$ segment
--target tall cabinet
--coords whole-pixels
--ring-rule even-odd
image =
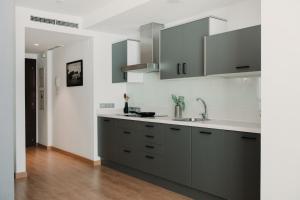
[[[212,17],[208,17],[203,19],[177,26],[165,29],[161,31],[161,52],[160,69],[160,73],[161,79],[167,79],[180,78],[191,77],[204,76],[204,37],[224,31],[226,27],[226,21],[218,19]]]

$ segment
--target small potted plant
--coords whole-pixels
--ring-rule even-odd
[[[172,97],[172,99],[175,104],[175,117],[176,119],[181,118],[182,118],[182,113],[185,109],[185,105],[184,98],[183,96],[177,96],[173,94]]]

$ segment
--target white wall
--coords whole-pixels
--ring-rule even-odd
[[[183,114],[189,117],[199,117],[200,112],[204,112],[202,104],[196,102],[196,98],[201,97],[206,101],[208,108],[209,119],[222,119],[238,121],[253,122],[260,122],[259,110],[258,83],[258,78],[236,78],[232,79],[220,78],[195,78],[171,80],[159,80],[158,74],[146,74],[144,77],[144,84],[127,84],[127,92],[130,97],[129,104],[131,106],[139,106],[145,111],[154,111],[161,114],[166,114],[170,116],[174,116],[174,105],[171,98],[172,94],[183,96],[185,97],[186,109]]]
[[[1,35],[0,40],[0,47],[1,45],[0,53],[1,57],[0,62],[1,69],[0,78],[0,90],[1,94],[0,103],[0,199],[10,200],[14,200],[13,169],[14,171],[13,162],[13,151],[14,143],[13,141],[15,129],[14,128],[14,108],[15,110],[14,103],[14,66],[14,26],[13,28],[14,20],[14,1],[8,0],[0,0],[0,31]]]
[[[199,112],[203,112],[203,108],[195,99],[200,96],[207,102],[209,117],[213,119],[223,119],[250,122],[260,122],[260,89],[259,78],[195,78],[168,80],[159,80],[159,74],[144,74],[144,84],[127,84],[127,90],[130,97],[129,104],[132,106],[139,106],[148,111],[155,111],[162,114],[166,114],[173,116],[174,105],[171,99],[171,94],[180,95],[185,96],[187,107],[184,116],[199,116]],[[260,1],[255,0],[246,1],[223,8],[202,13],[194,17],[165,25],[168,27],[187,22],[193,20],[212,15],[228,19],[228,30],[237,29],[260,24]]]
[[[53,52],[53,70],[51,80],[52,89],[53,111],[53,146],[84,157],[93,160],[93,83],[93,39],[88,39],[86,40],[77,42],[61,48],[55,49]],[[66,87],[66,63],[70,62],[83,59],[83,86],[73,87]],[[61,86],[57,88],[55,84],[55,78],[59,78]]]
[[[25,79],[25,68],[24,64],[25,50],[25,29],[26,27],[44,30],[54,31],[59,32],[71,34],[84,35],[93,36],[94,32],[89,31],[81,29],[76,30],[76,31],[72,28],[56,26],[40,23],[30,21],[30,16],[33,15],[37,16],[54,18],[62,20],[71,21],[81,24],[81,19],[77,17],[62,15],[56,13],[52,13],[36,10],[19,7],[16,7],[16,17],[15,22],[16,29],[15,33],[16,43],[16,80],[16,118],[16,141],[15,160],[16,158],[15,167],[15,172],[26,172],[26,162],[25,139],[25,89],[24,85]],[[47,127],[47,129],[51,129],[51,127]]]
[[[111,71],[112,63],[112,43],[114,43],[128,38],[124,36],[116,35],[101,33],[100,32],[94,40],[94,139],[93,137],[94,145],[94,160],[99,159],[97,145],[98,147],[97,134],[97,113],[114,112],[117,110],[121,110],[123,106],[123,95],[126,91],[126,84],[122,83],[112,84],[112,69]],[[100,103],[115,103],[115,109],[100,109],[99,106]]]
[[[300,146],[299,144],[300,138],[299,113],[300,109],[300,81],[299,76],[300,72],[299,61],[300,50],[299,46],[300,42],[300,28],[299,24],[300,14],[300,4],[299,0],[282,1],[262,0],[262,103],[262,200],[300,200]]]

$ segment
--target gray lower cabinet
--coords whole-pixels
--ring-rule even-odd
[[[256,26],[229,32],[219,34],[206,37],[205,40],[205,75],[211,75],[224,74],[237,73],[259,71],[261,70],[261,26]]]
[[[202,19],[192,22],[178,26],[166,29],[161,31],[161,52],[160,71],[160,75],[161,79],[168,79],[190,77],[204,76],[204,48],[203,50],[204,42],[204,36],[209,36],[209,18]]]
[[[120,42],[112,44],[112,83],[118,83],[127,82],[127,73],[122,72],[121,69],[122,66],[127,65],[127,41],[124,41]]]
[[[110,118],[98,118],[98,155],[102,158],[110,160],[115,160],[115,152],[117,147],[116,140],[117,142],[116,132],[114,128],[114,124],[115,120]]]
[[[105,160],[112,161],[121,165],[153,175],[164,179],[208,194],[217,199],[240,200],[260,200],[260,136],[259,134],[200,128],[154,123],[148,123],[136,121],[114,119],[99,117],[98,122],[99,148],[99,156]]]
[[[165,125],[165,132],[164,155],[164,166],[165,172],[163,175],[163,177],[169,180],[185,185],[190,185],[190,179],[191,173],[190,169],[191,143],[191,128],[189,127],[170,125]]]
[[[258,134],[245,133],[199,128],[192,128],[192,187],[211,194],[230,200],[260,200],[260,138]]]

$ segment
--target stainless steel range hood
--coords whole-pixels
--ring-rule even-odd
[[[140,27],[140,38],[141,60],[141,64],[132,65],[128,66],[124,66],[122,67],[122,71],[127,72],[142,72],[140,73],[147,72],[158,72],[159,70],[159,48],[160,32],[164,27],[164,25],[156,23],[149,23],[151,24],[147,24]]]

